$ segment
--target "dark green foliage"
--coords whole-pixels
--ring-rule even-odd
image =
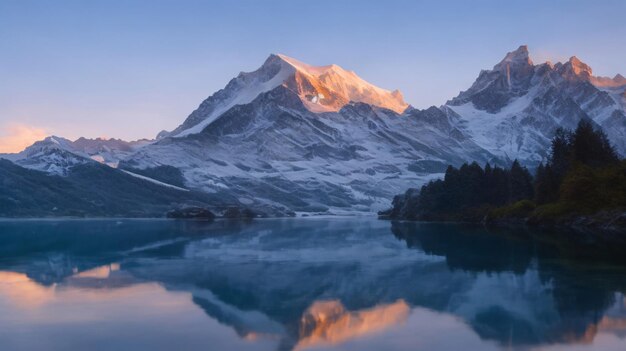
[[[586,165],[576,164],[569,170],[560,187],[560,202],[574,204],[576,209],[580,212],[594,212],[603,209],[609,209],[621,207],[626,207],[626,161],[611,166],[599,168],[593,168]]]
[[[465,164],[458,169],[450,166],[446,171],[444,179],[433,181],[423,186],[420,191],[411,188],[404,196],[397,196],[393,202],[393,208],[380,214],[388,217],[421,220],[467,220],[471,221],[527,218],[538,223],[557,220],[573,214],[590,214],[605,210],[626,210],[626,161],[619,161],[617,154],[602,131],[595,130],[591,122],[582,119],[573,133],[559,128],[552,141],[550,156],[546,163],[539,165],[534,181],[528,170],[515,161],[508,170],[487,164],[483,170],[477,163]]]
[[[525,199],[504,207],[500,207],[489,212],[489,219],[493,220],[497,219],[506,218],[523,218],[527,217],[534,211],[536,207],[535,203],[527,199]]]
[[[626,161],[620,161],[616,153],[601,130],[594,130],[593,125],[585,120],[581,120],[573,133],[562,130],[558,131],[552,143],[551,155],[546,165],[538,167],[535,185],[535,200],[539,207],[529,215],[529,223],[554,223],[575,216],[597,214],[602,211],[623,211],[626,207]],[[612,217],[599,215],[599,219]]]
[[[550,157],[546,167],[550,168],[557,182],[560,183],[570,165],[571,153],[571,133],[561,128],[558,128],[552,141]]]
[[[542,162],[537,169],[534,185],[535,201],[538,204],[544,204],[558,200],[559,192],[559,182],[557,177],[554,172],[554,168],[549,165],[545,167]]]
[[[588,202],[599,201],[593,192],[600,190],[595,187],[599,186],[598,179],[593,178],[594,169],[615,167],[620,162],[617,154],[609,142],[605,134],[600,130],[595,130],[591,122],[582,119],[573,133],[560,129],[558,129],[552,142],[550,157],[545,166],[541,164],[537,171],[535,186],[535,202],[539,205],[556,202],[560,200],[572,201],[572,197],[587,195]],[[567,177],[571,178],[566,189],[561,188]],[[567,194],[567,199],[562,198],[564,190]]]
[[[509,192],[508,203],[512,203],[527,199],[532,199],[534,191],[533,186],[533,178],[526,168],[521,166],[516,159],[511,166],[508,185],[509,187]]]
[[[419,193],[414,189],[410,189],[404,196],[397,196],[393,201],[394,208],[381,214],[394,218],[402,218],[426,220],[481,220],[491,208],[505,205],[510,203],[532,198],[533,194],[532,177],[526,168],[515,161],[509,170],[487,164],[484,169],[476,163],[462,165],[459,169],[449,166],[443,180],[432,181],[422,187]]]
[[[616,153],[610,144],[604,132],[601,129],[595,130],[590,122],[585,120],[581,120],[571,138],[570,152],[572,161],[577,162],[596,168],[615,164],[619,160]]]

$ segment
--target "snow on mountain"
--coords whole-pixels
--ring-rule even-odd
[[[90,162],[95,162],[86,155],[77,153],[73,146],[71,141],[57,136],[51,136],[44,139],[45,140],[38,141],[21,152],[16,154],[8,154],[0,155],[1,158],[7,159],[23,167],[38,170],[57,175],[67,175],[69,171],[73,166]]]
[[[241,72],[237,77],[230,81],[226,87],[208,98],[188,117],[186,121],[168,135],[180,137],[201,132],[205,128],[223,113],[235,106],[247,104],[251,102],[261,94],[281,86],[286,87],[297,94],[304,104],[306,108],[313,112],[336,112],[350,102],[363,102],[372,105],[385,108],[401,113],[408,107],[399,91],[392,92],[376,87],[360,78],[353,72],[347,71],[336,65],[331,65],[318,67],[309,65],[281,54],[270,56],[258,70],[248,73]]]
[[[402,95],[398,90],[391,92],[375,86],[363,80],[352,71],[347,71],[336,65],[331,65],[319,67],[309,65],[292,58],[282,55],[276,55],[281,59],[297,69],[297,74],[285,82],[287,87],[297,92],[300,98],[311,111],[316,112],[338,111],[349,102],[362,102],[375,106],[389,109],[397,113],[403,113],[409,105],[404,102]]]
[[[568,62],[553,64],[548,62],[536,65],[530,60],[527,46],[521,46],[516,50],[507,54],[504,59],[490,70],[481,72],[472,86],[447,103],[442,109],[448,113],[457,116],[460,123],[455,125],[479,145],[498,157],[510,160],[519,159],[527,165],[534,166],[545,159],[549,143],[556,129],[560,127],[573,129],[580,119],[590,119],[603,129],[622,155],[626,155],[626,104],[623,95],[626,88],[626,81],[620,74],[612,79],[604,77],[594,77],[590,67],[575,57],[570,58]]]
[[[104,138],[89,139],[81,137],[73,142],[72,145],[73,149],[79,152],[89,155],[90,158],[113,167],[116,167],[120,159],[129,155],[142,147],[151,143],[151,140],[143,139],[129,142],[119,139],[102,139]]]
[[[209,192],[228,189],[245,201],[257,201],[283,205],[297,211],[373,211],[387,206],[391,197],[409,187],[416,187],[441,174],[448,164],[458,165],[467,161],[504,163],[519,159],[526,165],[535,166],[546,158],[551,137],[558,126],[573,129],[581,118],[591,119],[604,128],[621,153],[626,149],[623,122],[623,89],[620,76],[610,80],[593,76],[590,67],[574,57],[565,63],[534,65],[525,45],[508,54],[490,70],[482,71],[474,84],[442,107],[419,110],[410,108],[399,95],[377,88],[335,65],[315,67],[282,55],[271,55],[259,69],[251,73],[242,73],[221,90],[210,97],[175,131],[127,158],[122,164],[135,168],[147,168],[167,165],[179,168],[184,174],[187,186]]]
[[[335,66],[313,67],[283,56],[272,55],[259,70],[249,74],[242,74],[225,88],[209,98],[173,133],[137,151],[121,163],[121,167],[150,168],[166,165],[180,169],[186,178],[186,186],[208,192],[229,190],[244,202],[282,205],[297,211],[375,211],[387,206],[392,196],[411,186],[422,184],[445,170],[448,164],[458,165],[470,159],[483,163],[494,158],[455,128],[450,116],[435,108],[422,111],[411,109],[397,95],[372,86],[356,76]],[[248,103],[232,103],[245,101],[259,90],[274,86],[278,76],[282,82],[272,89],[261,93]],[[244,92],[245,100],[234,95],[235,91]],[[320,99],[311,98],[314,92]],[[356,102],[355,98],[369,102]]]
[[[596,86],[599,87],[614,88],[618,88],[626,86],[626,78],[620,74],[616,74],[613,78],[605,77],[597,77],[591,76],[592,83]]]
[[[129,155],[138,149],[151,142],[147,140],[143,140],[128,142],[118,139],[87,139],[82,137],[73,142],[67,139],[56,136],[45,137],[45,140],[38,141],[21,152],[14,154],[0,154],[0,158],[4,158],[24,167],[58,175],[67,175],[69,171],[74,165],[95,162],[106,164],[112,167],[116,167],[120,159]]]
[[[622,155],[626,155],[626,78],[620,75],[611,78],[594,76],[591,68],[574,56],[565,63],[533,63],[525,45],[508,54],[490,70],[483,70],[471,87],[442,106],[419,110],[407,105],[398,91],[389,91],[376,87],[336,65],[312,66],[283,55],[272,55],[254,72],[242,73],[201,103],[180,126],[171,132],[161,132],[155,141],[124,142],[120,140],[80,139],[73,142],[57,137],[50,137],[15,155],[0,155],[22,166],[64,175],[76,164],[97,161],[129,171],[150,174],[175,171],[181,179],[176,186],[234,198],[242,205],[284,207],[295,211],[340,213],[358,211],[371,212],[387,207],[392,196],[440,176],[450,164],[458,166],[464,162],[505,164],[515,159],[532,168],[545,160],[552,136],[558,127],[574,129],[580,119],[589,119],[604,130]]]

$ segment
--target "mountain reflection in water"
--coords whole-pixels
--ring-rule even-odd
[[[0,341],[2,350],[55,350],[78,349],[125,350],[147,349],[162,350],[174,349],[259,350],[403,350],[407,349],[442,350],[472,349],[489,350],[520,349],[531,350],[626,349],[626,271],[619,245],[565,233],[559,234],[508,230],[496,231],[459,225],[388,222],[362,218],[338,219],[292,219],[245,222],[217,221],[212,223],[156,220],[0,221]]]

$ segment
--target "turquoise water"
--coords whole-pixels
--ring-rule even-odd
[[[621,264],[621,251],[614,245],[576,240],[523,231],[488,231],[482,228],[445,224],[395,223],[373,219],[310,219],[258,220],[249,223],[218,221],[212,223],[154,220],[0,221],[0,350],[513,350],[626,350],[626,265]]]

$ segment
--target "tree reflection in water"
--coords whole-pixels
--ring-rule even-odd
[[[60,293],[98,291],[102,298],[131,287],[159,289],[179,299],[181,293],[213,320],[234,332],[251,349],[267,349],[268,343],[281,350],[337,347],[376,336],[385,337],[419,324],[419,318],[430,318],[434,327],[443,316],[451,316],[458,334],[467,325],[484,343],[483,348],[532,347],[592,343],[597,333],[608,332],[621,337],[626,331],[623,295],[626,285],[626,271],[619,244],[604,238],[591,238],[563,233],[532,232],[527,230],[487,230],[481,227],[428,223],[386,222],[369,219],[293,219],[289,220],[264,220],[249,222],[217,221],[212,223],[176,221],[34,221],[0,222],[0,299],[36,309],[53,301],[79,297]],[[406,348],[421,341],[409,333],[403,340]],[[158,302],[149,307],[172,304],[167,294],[161,294]],[[9,329],[15,325],[0,316],[0,324]]]

